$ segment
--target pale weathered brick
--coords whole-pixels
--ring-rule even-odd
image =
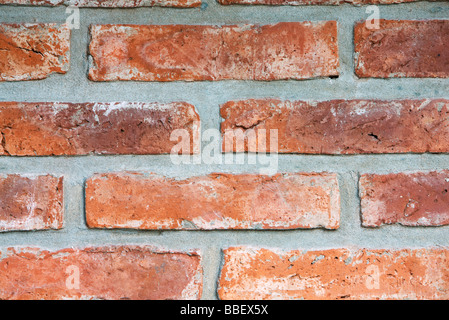
[[[338,228],[340,215],[340,197],[336,175],[327,173],[290,173],[267,176],[252,174],[235,175],[225,174],[213,174],[206,176],[200,176],[182,180],[169,178],[153,174],[148,175],[133,173],[97,174],[86,182],[86,219],[89,227],[98,228],[168,229],[266,229],[323,228],[334,229]]]

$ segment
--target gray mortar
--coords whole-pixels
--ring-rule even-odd
[[[96,102],[127,101],[160,102],[185,101],[194,104],[202,120],[202,130],[220,127],[219,105],[232,99],[275,97],[285,99],[306,100],[353,99],[449,98],[449,79],[356,79],[353,70],[353,23],[367,18],[366,6],[358,7],[349,5],[335,6],[220,6],[213,0],[204,0],[202,9],[145,8],[129,9],[97,9],[81,8],[81,29],[72,31],[70,70],[64,75],[55,74],[44,80],[37,81],[0,83],[0,101],[65,102]],[[396,225],[373,229],[361,227],[358,187],[358,176],[363,173],[373,173],[449,169],[449,154],[396,154],[392,155],[358,155],[336,156],[306,155],[279,155],[279,172],[297,172],[329,171],[338,173],[341,196],[341,226],[337,231],[318,230],[293,230],[283,231],[263,230],[241,231],[148,231],[122,230],[90,230],[85,226],[84,209],[84,183],[93,173],[128,170],[132,171],[153,172],[179,178],[216,172],[228,172],[232,173],[257,172],[258,165],[172,165],[169,155],[129,156],[29,157],[0,157],[0,173],[45,174],[64,175],[65,227],[61,231],[0,232],[0,251],[11,246],[31,246],[52,249],[120,244],[139,244],[177,250],[199,249],[203,254],[204,282],[203,299],[216,299],[217,281],[222,261],[221,248],[237,245],[246,245],[290,249],[320,249],[346,247],[387,248],[449,246],[449,227],[407,227]],[[132,81],[95,83],[87,80],[89,35],[87,27],[91,24],[267,24],[285,21],[314,21],[337,20],[339,24],[340,74],[338,79],[318,79],[299,81],[277,81],[269,82],[241,81],[149,83]],[[379,6],[382,19],[449,19],[449,2],[419,3]],[[0,6],[0,22],[10,23],[29,22],[66,22],[66,7],[40,7]]]

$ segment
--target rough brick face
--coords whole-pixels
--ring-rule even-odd
[[[101,7],[110,8],[119,7],[123,8],[142,7],[160,6],[163,7],[196,7],[201,6],[201,0],[128,0],[0,0],[0,4],[34,5],[49,6],[66,5],[80,7]]]
[[[26,24],[0,24],[0,81],[11,81],[45,79],[50,73],[66,73],[69,67],[70,43],[70,31],[67,26],[54,24]]]
[[[171,133],[177,129],[186,130],[190,137],[190,153],[199,153],[199,117],[192,105],[185,103],[160,104],[156,103],[129,103],[125,102],[109,103],[40,103],[2,102],[0,106],[0,155],[26,156],[104,154],[158,154],[169,153],[179,141],[170,141]]]
[[[216,26],[184,25],[91,25],[91,34],[90,53],[93,58],[93,65],[89,72],[89,79],[96,81],[127,80],[156,81],[167,81],[224,80],[228,79],[247,80],[263,80],[300,79],[338,75],[337,23],[333,21],[315,23],[307,22],[278,23],[274,25]]]
[[[447,248],[431,249],[373,250],[363,249],[357,250],[337,249],[317,251],[276,251],[243,247],[234,247],[224,251],[224,264],[220,277],[218,293],[220,299],[411,299],[449,299],[449,252]]]
[[[449,300],[449,16],[449,0],[0,0],[0,300],[90,299],[94,300],[257,299],[398,299]],[[162,315],[201,314],[212,317],[209,309],[185,303],[183,308],[164,308]],[[250,313],[258,307],[240,303],[239,314]],[[148,309],[145,317],[156,317],[156,310]],[[268,314],[278,317],[277,310],[268,308]],[[296,312],[295,317],[308,316],[303,312]],[[43,316],[57,312],[49,308]]]
[[[368,227],[376,227],[385,224],[392,224],[397,223],[409,226],[437,226],[449,224],[449,171],[445,170],[441,171],[388,174],[383,175],[367,174],[362,175],[360,179],[360,190],[362,217],[362,225]]]
[[[283,153],[328,154],[395,153],[449,152],[449,101],[442,99],[381,101],[377,100],[337,100],[318,102],[294,101],[284,101],[273,99],[230,101],[221,106],[220,114],[224,120],[221,125],[224,151],[267,151]],[[270,138],[270,132],[277,129],[278,145],[272,145]],[[241,132],[243,139],[235,140],[240,136],[236,133]],[[257,139],[267,139],[262,143],[258,143]],[[263,135],[258,136],[261,129]],[[229,136],[226,132],[233,133]]]
[[[393,77],[418,77],[449,78],[449,72],[449,31],[449,20],[412,21],[404,20],[397,21],[391,20],[379,20],[380,29],[369,29],[363,21],[355,25],[354,40],[356,60],[356,74],[360,77],[388,78]]]
[[[147,175],[132,173],[98,174],[86,182],[86,219],[89,227],[104,228],[167,229],[283,229],[324,227],[330,229],[339,228],[340,198],[336,175],[324,173],[318,174],[278,174],[273,176],[213,174],[181,180],[171,179],[153,174]]]
[[[120,7],[124,8],[129,7],[148,7],[152,6],[171,7],[197,7],[201,6],[201,0],[135,0],[131,1],[125,0],[0,0],[0,4],[34,5],[55,6],[64,4],[67,5],[81,7]],[[366,4],[384,4],[403,3],[419,1],[422,0],[218,0],[219,3],[223,5],[240,4],[250,4],[279,5],[335,5],[349,3],[357,5]],[[446,0],[427,0],[430,1],[448,1]]]
[[[63,224],[63,178],[54,177],[49,175],[44,176],[28,177],[13,174],[0,177],[0,231],[27,230],[56,229],[62,228]]]
[[[201,295],[202,283],[202,272],[200,262],[200,256],[196,253],[169,252],[155,251],[149,247],[124,246],[78,249],[65,249],[54,252],[32,248],[17,249],[11,248],[4,252],[0,261],[0,299],[24,300],[59,299],[120,299],[143,300],[176,299],[199,299]]]

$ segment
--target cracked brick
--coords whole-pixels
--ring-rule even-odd
[[[197,229],[201,230],[218,229],[276,229],[315,228],[338,229],[340,216],[340,196],[336,174],[328,173],[302,173],[278,174],[271,176],[250,174],[234,175],[220,173],[183,179],[172,179],[154,174],[124,173],[112,173],[110,174],[98,174],[89,179],[86,184],[86,220],[89,227],[96,228],[165,229]]]

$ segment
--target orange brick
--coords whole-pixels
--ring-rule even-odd
[[[25,23],[23,24],[0,24],[0,81],[11,81],[45,79],[50,73],[66,73],[69,68],[70,44],[70,30],[66,25],[48,24],[35,24]]]
[[[283,101],[275,99],[252,99],[239,101],[230,101],[221,106],[221,115],[224,120],[220,125],[223,136],[223,148],[224,152],[265,151],[284,153],[322,154],[404,153],[445,153],[449,152],[449,100],[441,99],[413,100],[335,100],[318,102],[308,101]],[[277,130],[277,144],[273,145],[270,130]],[[239,131],[246,142],[234,143]],[[227,130],[234,135],[226,135]],[[263,139],[260,145],[257,139]],[[259,138],[260,131],[264,135]]]
[[[311,251],[296,250],[288,251],[248,248],[250,247],[235,247],[224,250],[224,263],[219,282],[218,294],[220,299],[312,299],[316,300],[331,299],[449,299],[449,252],[447,248],[434,248],[390,250],[374,250],[362,249],[358,250],[338,249]]]
[[[185,103],[172,103],[168,104],[150,103],[130,103],[126,102],[108,103],[36,103],[14,102],[0,102],[0,155],[29,156],[103,154],[168,154],[179,141],[171,141],[171,134],[177,129],[185,130],[190,136],[190,150],[182,150],[187,153],[199,153],[200,119],[193,105]]]
[[[0,261],[0,298],[14,300],[32,300],[85,299],[104,299],[111,300],[126,299],[135,300],[184,299],[197,299],[201,298],[202,282],[202,272],[199,253],[191,252],[170,252],[158,251],[148,247],[126,246],[117,246],[80,249],[65,249],[53,252],[34,248],[11,248],[4,252]]]
[[[154,174],[147,175],[134,173],[97,174],[86,182],[86,218],[88,226],[94,228],[172,229],[284,229],[324,227],[330,229],[338,229],[340,214],[340,198],[336,174],[320,173],[309,173],[305,174],[293,173],[270,176],[247,174],[242,175],[216,174],[195,177],[183,180],[172,179]]]
[[[354,32],[354,39],[356,62],[355,73],[360,77],[388,78],[395,77],[411,77],[420,78],[424,77],[437,78],[449,78],[449,53],[447,49],[449,45],[449,20],[410,21],[406,20],[379,20],[379,29],[374,29],[366,25],[365,21],[356,24]]]
[[[25,230],[58,229],[63,228],[63,177],[55,177],[48,175],[44,176],[28,177],[12,174],[0,178],[0,231]]]

